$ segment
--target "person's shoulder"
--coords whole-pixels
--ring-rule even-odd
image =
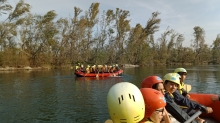
[[[144,123],[154,123],[151,121],[147,121]]]
[[[172,102],[173,99],[171,95],[170,95],[167,91],[164,95],[165,98],[167,103]]]
[[[165,92],[164,95],[165,98],[169,96],[169,93],[167,92]]]
[[[174,96],[179,96],[183,94],[180,94],[179,90],[177,90],[174,92],[173,93]]]
[[[139,122],[142,123],[154,123],[151,121],[145,121],[143,122]]]
[[[113,121],[109,119],[104,122],[105,123],[113,123]]]
[[[170,93],[169,92],[165,92],[164,94],[165,98],[167,97],[171,97]]]

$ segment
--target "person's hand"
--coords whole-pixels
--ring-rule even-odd
[[[204,123],[205,121],[205,120],[198,117],[197,116],[196,121],[199,123]]]
[[[210,107],[206,107],[206,113],[212,113],[213,111],[214,110]]]
[[[186,98],[190,99],[190,95],[188,94],[187,93]]]

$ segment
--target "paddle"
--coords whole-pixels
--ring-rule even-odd
[[[190,84],[186,84],[185,83],[184,88],[187,92],[191,91],[191,85]]]
[[[114,72],[113,73],[114,78],[116,76]]]
[[[99,71],[96,75],[97,79],[99,76]]]
[[[186,121],[183,123],[190,123],[202,113],[201,111],[198,111],[193,115]]]

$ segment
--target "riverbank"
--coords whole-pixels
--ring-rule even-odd
[[[124,68],[128,68],[139,67],[139,65],[128,64],[124,64],[123,66]]]
[[[38,67],[32,67],[28,66],[22,67],[10,67],[6,66],[8,67],[0,67],[0,71],[10,71],[25,70],[45,70],[56,69],[60,69],[65,68],[72,69],[75,68],[71,66],[59,67],[52,67],[48,66]],[[125,64],[123,64],[122,67],[127,68],[139,67],[139,65]]]
[[[47,70],[52,68],[46,67],[33,67],[27,66],[25,67],[16,67],[18,68],[14,67],[0,67],[0,71],[10,71],[23,70],[40,70],[47,69]]]

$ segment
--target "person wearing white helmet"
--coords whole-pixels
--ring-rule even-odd
[[[181,94],[185,97],[190,98],[190,96],[186,90],[184,88],[184,81],[186,78],[187,72],[185,68],[176,68],[174,71],[174,73],[177,73],[181,76],[180,83],[178,90],[180,94]]]
[[[127,82],[121,82],[112,86],[108,92],[107,97],[107,101],[108,111],[111,118],[111,120],[106,120],[105,123],[136,123],[140,121],[144,118],[145,109],[145,105],[143,97],[138,87],[131,83]]]
[[[90,65],[87,65],[86,69],[86,73],[89,74],[90,72]]]
[[[175,113],[172,107],[173,104],[178,105],[183,107],[184,106],[185,108],[180,110],[178,109],[182,114],[181,110],[188,114],[190,116],[191,116],[196,113],[196,110],[200,110],[207,113],[211,113],[213,112],[212,108],[208,107],[206,107],[190,100],[187,98],[186,98],[179,93],[176,93],[177,89],[180,84],[180,80],[181,76],[179,74],[175,73],[169,73],[165,75],[163,79],[164,81],[164,87],[166,91],[165,93],[165,97],[167,102],[166,109],[168,112],[180,122],[186,122],[184,121],[188,119],[186,118],[180,117],[178,113],[177,115],[176,111]],[[203,123],[206,121],[202,119],[198,117],[197,116],[196,121],[199,123]],[[187,115],[186,117],[188,117]]]

